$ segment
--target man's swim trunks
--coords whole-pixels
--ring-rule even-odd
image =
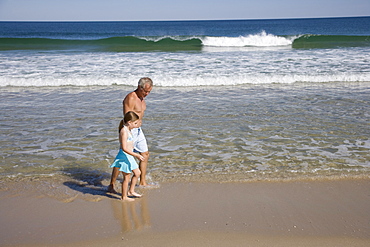
[[[133,136],[134,148],[134,152],[140,153],[147,152],[148,150],[147,142],[144,134],[140,126],[139,128],[135,128],[131,130],[131,132]]]

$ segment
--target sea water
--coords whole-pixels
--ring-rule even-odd
[[[0,91],[1,123],[0,146],[1,150],[0,171],[2,181],[21,181],[43,177],[50,180],[75,178],[90,184],[109,182],[110,166],[119,148],[117,127],[122,115],[122,101],[126,94],[135,89],[139,78],[149,75],[155,83],[152,93],[148,96],[143,128],[149,144],[150,154],[148,177],[151,182],[188,181],[213,182],[298,179],[312,179],[369,176],[370,168],[370,17],[354,18],[210,21],[136,22],[0,22]]]

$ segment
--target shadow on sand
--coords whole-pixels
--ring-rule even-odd
[[[96,196],[105,196],[105,197],[117,199],[117,196],[111,195],[113,194],[107,191],[107,187],[102,184],[102,181],[105,180],[110,179],[110,174],[97,170],[92,170],[84,168],[75,168],[67,168],[63,170],[64,173],[69,175],[72,180],[64,182],[63,184],[73,190],[80,192],[84,194],[88,194]]]

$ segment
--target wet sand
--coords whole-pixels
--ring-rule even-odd
[[[90,192],[90,197],[98,200],[86,200],[83,195],[86,191],[77,193],[73,200],[59,200],[34,191],[15,192],[10,189],[0,192],[0,222],[0,246],[161,246],[337,246],[370,246],[370,179],[356,179],[354,180],[232,183],[173,183],[163,184],[157,189],[139,189],[145,196],[133,202],[121,202],[118,195]]]

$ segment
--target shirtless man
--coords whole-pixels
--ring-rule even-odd
[[[146,109],[146,103],[144,99],[151,91],[153,86],[153,83],[151,79],[147,77],[144,77],[139,80],[138,86],[136,90],[128,94],[123,101],[123,115],[130,111],[134,112],[139,116],[140,120],[140,127],[132,129],[131,133],[132,132],[134,140],[134,152],[140,153],[144,158],[144,160],[140,161],[139,166],[141,172],[140,179],[140,186],[148,186],[146,179],[146,173],[149,153],[146,140],[141,127],[142,120]],[[113,193],[117,193],[114,187],[117,178],[119,174],[119,168],[114,167],[112,172],[110,185],[108,187],[108,191]]]

